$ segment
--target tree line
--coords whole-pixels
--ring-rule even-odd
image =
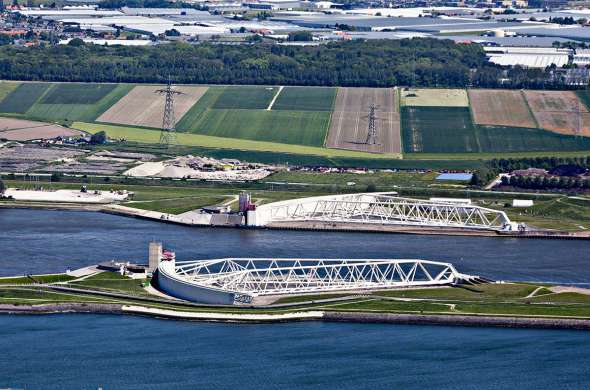
[[[590,189],[590,178],[570,177],[550,177],[537,175],[535,176],[520,176],[502,177],[502,185],[510,186],[528,189],[557,189],[576,190],[574,189],[583,190]]]
[[[314,46],[285,46],[264,42],[241,45],[171,43],[145,47],[105,46],[80,44],[30,47],[0,46],[0,78],[17,80],[156,83],[165,82],[170,74],[175,83],[242,84],[270,84],[291,85],[389,87],[399,85],[427,87],[521,87],[548,86],[552,79],[540,69],[510,71],[517,83],[507,82],[505,70],[488,62],[482,48],[476,44],[457,44],[450,40],[422,38],[418,39],[337,42]]]
[[[530,168],[538,168],[558,172],[556,175],[552,176],[528,175],[530,176],[511,176],[511,178],[502,178],[502,184],[521,188],[534,189],[586,189],[590,188],[590,178],[560,176],[565,172],[582,172],[590,168],[590,156],[564,157],[549,156],[549,157],[516,158],[502,159],[494,159],[487,161],[483,167],[473,172],[473,176],[471,182],[472,185],[481,186],[486,184],[495,178],[501,173],[509,173],[518,170],[524,170]]]

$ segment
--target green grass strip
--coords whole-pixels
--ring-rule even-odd
[[[395,154],[375,154],[344,150],[298,145],[291,145],[278,143],[228,138],[194,134],[178,133],[176,134],[178,145],[195,146],[201,146],[214,148],[278,152],[294,154],[311,155],[334,157],[368,158],[373,159],[392,159],[401,158],[401,155]],[[112,138],[143,143],[157,144],[159,142],[160,132],[156,130],[141,129],[122,126],[109,125],[79,122],[75,122],[72,126],[73,128],[93,133],[104,131]]]

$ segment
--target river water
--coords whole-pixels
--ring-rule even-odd
[[[147,262],[148,241],[155,239],[163,242],[165,246],[175,251],[179,260],[188,260],[236,256],[247,257],[402,258],[417,258],[452,262],[460,272],[475,274],[499,280],[511,280],[586,284],[590,284],[590,242],[586,241],[472,237],[432,236],[394,234],[224,229],[220,228],[194,228],[91,212],[0,209],[0,244],[2,260],[1,275],[60,272],[112,259]]]
[[[324,323],[314,322],[262,325],[216,324],[170,321],[138,317],[72,314],[43,316],[0,316],[0,388],[53,389],[261,389],[415,389],[432,388],[451,389],[558,388],[575,389],[590,388],[590,337],[588,332],[481,328]],[[583,241],[523,240],[516,239],[343,233],[188,228],[97,213],[0,209],[0,227],[1,275],[60,272],[113,258],[145,262],[148,242],[157,238],[176,251],[179,260],[232,256],[415,258],[450,261],[461,271],[501,279],[524,280],[584,284],[590,283],[590,245]]]

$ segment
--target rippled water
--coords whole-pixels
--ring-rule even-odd
[[[0,316],[0,388],[55,389],[420,389],[428,388],[449,389],[579,389],[590,388],[590,337],[588,332],[481,328],[324,323],[315,322],[263,325],[216,324],[168,321],[137,317],[71,314],[42,316]],[[415,258],[451,261],[463,272],[485,275],[493,278],[584,283],[590,282],[590,253],[587,242],[405,235],[189,228],[97,213],[0,209],[1,275],[59,272],[113,258],[145,262],[148,241],[158,239],[177,252],[180,260],[232,256]]]
[[[49,316],[0,316],[0,386],[31,389],[203,389],[539,389],[584,389],[590,387],[590,338],[587,332],[448,327],[322,323],[318,322],[265,325],[246,325],[179,322],[144,318],[89,315],[53,315]]]

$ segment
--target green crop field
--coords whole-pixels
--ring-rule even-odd
[[[42,96],[51,85],[47,83],[22,83],[4,98],[0,104],[0,112],[4,113],[25,114],[30,107]]]
[[[117,84],[107,84],[63,83],[53,84],[53,85],[43,97],[40,102],[42,104],[61,104],[76,105],[80,104],[85,105],[96,103],[116,88]]]
[[[427,153],[483,153],[573,151],[590,150],[590,138],[562,135],[543,130],[511,127],[493,126],[477,126],[473,124],[467,108],[402,107],[402,134],[405,153],[412,153],[420,152]]]
[[[303,145],[316,146],[322,146],[325,138],[331,114],[324,112],[283,111],[249,110],[210,110],[205,115],[195,132],[201,134],[222,137],[235,138]]]
[[[590,110],[590,90],[578,90],[580,91],[576,91],[576,93],[579,98],[584,104],[586,107],[586,108]]]
[[[17,82],[7,81],[0,81],[0,102],[20,85],[21,84]]]
[[[233,86],[231,87],[226,87],[214,103],[212,108],[217,109],[266,109],[277,92],[279,87],[244,86]]]
[[[272,110],[316,111],[332,111],[337,88],[328,88],[320,87],[316,88],[310,87],[285,87],[279,95],[272,108]]]
[[[194,132],[198,127],[200,121],[206,112],[211,109],[212,106],[224,92],[225,87],[219,87],[213,86],[208,88],[207,92],[199,99],[181,119],[177,124],[176,127],[178,131]]]
[[[449,153],[470,152],[476,152],[480,151],[473,135],[474,129],[468,108],[458,107],[402,107],[402,138],[405,152],[428,152],[432,153],[439,152]]]
[[[64,84],[54,85],[40,101],[30,107],[25,116],[29,118],[34,119],[56,122],[70,123],[74,121],[84,121],[89,122],[93,121],[128,92],[132,87],[132,85],[108,85],[109,88],[101,88],[92,92],[92,99],[88,96],[79,98],[80,102],[89,101],[99,97],[99,93],[103,96],[91,103],[84,104],[80,103],[71,104],[69,103],[57,103],[47,104],[42,102],[50,102],[60,100],[56,98],[47,99],[48,95],[55,92],[56,89],[63,89]],[[63,98],[63,101],[74,101],[73,97]]]

